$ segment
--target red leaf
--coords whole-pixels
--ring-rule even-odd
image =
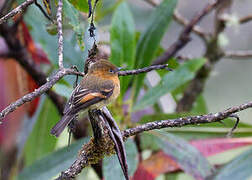
[[[38,106],[39,102],[39,97],[36,98],[32,101],[29,103],[28,113],[29,117],[32,117],[36,110]],[[38,88],[39,87],[31,77],[31,76],[28,75],[28,86],[29,92],[31,92]]]
[[[28,29],[24,21],[22,21],[20,22],[21,28],[20,32],[21,31],[19,38],[21,39],[22,38],[24,45],[27,49],[30,54],[31,54],[32,58],[35,62],[35,63],[39,64],[41,63],[50,64],[50,62],[45,52],[40,48],[36,47],[36,46]]]
[[[0,80],[3,85],[0,89],[0,110],[2,110],[8,105],[17,99],[24,95],[24,91],[26,86],[26,77],[27,77],[26,73],[16,61],[9,59],[0,59]],[[17,133],[19,130],[21,123],[26,112],[26,106],[22,106],[15,111],[10,114],[6,117],[4,118],[3,122],[0,127],[0,141],[1,149],[4,151],[8,151],[13,148],[13,147],[16,143],[17,135]]]
[[[191,141],[190,143],[195,147],[205,156],[211,156],[222,152],[240,147],[250,145],[252,144],[252,138],[215,138],[217,139],[213,139],[195,140]]]
[[[40,48],[36,47],[36,46],[29,31],[29,30],[23,20],[20,23],[19,38],[24,45],[27,49],[35,63],[38,64],[44,63],[46,64],[50,64],[50,61],[49,61],[47,56],[44,51]],[[29,104],[28,113],[29,117],[31,117],[37,109],[39,101],[39,97],[30,102]],[[28,92],[26,93],[34,91],[38,86],[31,76],[28,76]]]
[[[175,161],[173,160],[162,151],[157,152],[159,153],[154,154],[150,157],[139,164],[138,168],[133,177],[133,180],[146,179],[153,180],[158,176],[161,174],[168,172],[172,172],[178,170],[179,168]]]
[[[157,153],[152,155],[147,159],[143,161],[139,164],[138,168],[133,177],[132,180],[137,180],[142,179],[153,180],[158,176],[164,173],[172,172],[176,171],[180,169],[176,162],[173,160],[167,155],[162,151],[160,151]],[[252,138],[220,138],[216,139],[210,139],[194,140],[190,142],[190,144],[197,148],[203,155],[207,157],[233,149],[245,146],[252,145]]]

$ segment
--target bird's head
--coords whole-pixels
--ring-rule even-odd
[[[118,76],[118,70],[119,72],[120,68],[118,68],[110,62],[108,60],[102,59],[96,62],[91,65],[89,71],[88,69],[88,73],[93,74],[95,74],[99,76],[107,76],[109,77]]]

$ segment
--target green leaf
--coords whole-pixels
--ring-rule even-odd
[[[39,43],[45,52],[48,56],[50,60],[53,65],[58,66],[58,62],[57,47],[58,47],[57,40],[57,36],[50,36],[46,30],[46,25],[47,21],[42,19],[44,19],[43,13],[38,13],[38,10],[39,11],[36,6],[30,6],[24,16],[25,22],[29,25],[29,29],[32,35],[33,40],[35,40],[35,42]],[[68,33],[68,38],[64,38],[64,62],[65,66],[68,63],[77,65],[79,69],[83,70],[83,61],[80,60],[86,55],[78,48],[76,48],[76,43],[77,45],[76,38],[73,32],[72,31]]]
[[[103,161],[103,171],[104,179],[115,180],[124,180],[125,178],[122,171],[120,164],[116,155],[114,155],[110,157],[105,157]],[[133,175],[137,168],[138,162],[138,155],[136,146],[133,140],[129,139],[125,144],[127,161],[129,170],[129,176],[131,176]]]
[[[78,141],[68,147],[66,147],[54,152],[43,158],[35,162],[31,165],[23,169],[23,171],[19,174],[18,179],[19,180],[35,180],[33,179],[46,180],[50,179],[54,176],[55,176],[62,171],[66,169],[73,163],[76,158],[78,151],[82,146],[82,145],[88,141],[88,138],[85,138]]]
[[[158,6],[152,14],[151,18],[145,20],[150,23],[148,23],[147,27],[143,33],[142,33],[137,45],[136,59],[135,68],[139,68],[147,66],[149,66],[159,46],[160,42],[168,27],[172,19],[174,9],[175,9],[177,2],[177,0],[165,0]],[[133,91],[134,95],[134,99],[137,96],[141,86],[142,86],[144,77],[145,77],[145,74],[141,74],[136,77],[134,81],[134,89]]]
[[[88,1],[86,0],[67,0],[78,10],[84,12],[88,12],[89,8],[88,5]]]
[[[121,66],[125,66],[129,69],[132,69],[134,67],[135,51],[136,47],[135,36],[135,26],[133,17],[131,12],[126,2],[122,2],[117,8],[113,15],[112,21],[112,25],[110,30],[111,50],[111,62],[119,67]],[[123,96],[128,87],[128,85],[130,81],[130,77],[122,77],[120,78],[121,86],[121,95]]]
[[[47,98],[44,103],[42,109],[40,113],[37,121],[26,143],[24,153],[25,151],[25,159],[26,165],[29,165],[38,159],[53,151],[55,147],[57,139],[54,136],[50,135],[50,131],[51,127],[57,123],[60,118],[60,117],[57,110],[55,106],[51,101],[51,100]]]
[[[67,98],[70,98],[70,96],[73,90],[73,88],[71,88],[68,86],[61,84],[55,84],[52,89],[56,91],[58,94],[63,96]]]
[[[207,114],[208,112],[208,111],[205,99],[202,94],[198,96],[195,102],[191,111],[192,114]]]
[[[164,76],[158,85],[148,90],[144,96],[133,108],[134,111],[142,109],[146,107],[146,106],[153,105],[159,98],[167,93],[172,91],[174,90],[185,83],[193,79],[195,75],[195,73],[206,61],[206,59],[202,58],[200,59],[196,59],[188,61],[172,72],[171,72]]]
[[[84,50],[84,42],[83,37],[84,33],[83,28],[81,25],[79,13],[69,2],[68,0],[64,0],[63,3],[63,13],[65,18],[69,19],[69,23],[72,27],[74,31],[76,34],[78,44],[81,49]]]
[[[206,179],[206,177],[210,176],[212,173],[214,169],[203,155],[195,148],[183,139],[168,133],[161,131],[155,130],[152,134],[156,137],[156,141],[160,148],[175,161],[179,164],[180,168],[184,170],[187,173],[191,175],[196,179]]]
[[[252,147],[251,149],[243,153],[237,157],[220,170],[220,172],[212,179],[217,180],[221,180],[240,179],[250,179],[252,176]]]

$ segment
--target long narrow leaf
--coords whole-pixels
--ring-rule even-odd
[[[174,10],[177,2],[177,0],[164,0],[155,10],[152,15],[150,19],[146,19],[147,22],[149,22],[146,29],[145,30],[141,35],[140,39],[137,45],[136,59],[135,68],[145,67],[146,66],[150,65],[157,50],[159,46],[160,42],[168,27],[172,19],[173,13]],[[134,92],[134,97],[136,97],[142,85],[145,76],[144,74],[136,76],[138,77],[134,79],[134,87],[133,94]]]
[[[252,147],[251,149],[243,153],[239,156],[237,157],[223,168],[221,170],[215,177],[214,180],[228,180],[235,179],[233,180],[240,179],[250,179],[252,176]]]
[[[79,45],[82,50],[84,49],[84,43],[83,36],[84,34],[83,27],[81,27],[81,24],[79,12],[74,8],[74,6],[67,1],[69,0],[64,0],[63,7],[63,11],[64,17],[69,19],[69,23],[72,27],[76,35],[77,39],[77,41]]]
[[[42,159],[39,160],[32,164],[32,165],[25,168],[23,170],[18,176],[18,180],[32,180],[36,179],[43,180],[47,180],[51,178],[67,168],[71,165],[76,158],[78,150],[80,149],[82,145],[88,141],[88,138],[85,138],[73,144],[68,147],[63,148],[50,154]]]
[[[196,179],[205,179],[210,176],[213,172],[214,168],[210,165],[206,158],[195,148],[187,142],[177,136],[161,131],[154,131],[153,133],[156,138],[156,142],[165,153],[166,154],[172,158],[180,167],[182,169],[187,173],[191,175]]]
[[[113,15],[112,21],[112,25],[110,30],[111,50],[111,62],[116,65],[119,66],[125,66],[129,69],[132,69],[134,67],[135,51],[136,47],[135,36],[135,26],[133,17],[131,12],[126,2],[122,2],[117,8]],[[121,83],[121,95],[123,95],[127,89],[129,83],[130,77],[122,77],[120,81]]]
[[[141,109],[149,105],[151,105],[155,103],[160,97],[184,84],[190,80],[193,79],[198,69],[204,64],[206,60],[203,58],[199,59],[196,59],[188,61],[172,72],[169,73],[163,77],[160,83],[156,86],[147,91],[143,98],[133,107],[134,112],[135,111]]]
[[[51,101],[51,100],[47,98],[44,103],[41,111],[38,117],[38,119],[26,143],[24,153],[25,151],[25,161],[27,165],[29,165],[35,161],[48,153],[52,152],[54,150],[56,143],[57,139],[54,137],[50,135],[50,130],[54,124],[58,121],[60,117],[57,110],[55,106]]]

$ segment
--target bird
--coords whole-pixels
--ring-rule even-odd
[[[98,110],[109,104],[115,100],[119,96],[120,92],[120,81],[118,75],[120,69],[107,60],[102,59],[89,64],[89,67],[87,72],[81,81],[76,87],[71,94],[69,99],[65,106],[62,119],[51,129],[51,134],[57,137],[60,135],[67,125],[77,117],[80,112],[87,112],[90,110]]]

